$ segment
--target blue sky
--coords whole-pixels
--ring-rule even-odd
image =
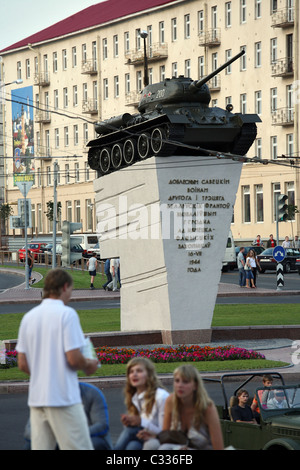
[[[100,3],[101,0],[54,0],[43,2],[40,0],[1,0],[0,17],[0,50],[57,22],[77,12],[94,4]]]

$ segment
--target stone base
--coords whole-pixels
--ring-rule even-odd
[[[207,343],[211,342],[212,331],[211,329],[199,330],[183,330],[169,331],[165,330],[161,332],[162,334],[162,343],[171,345],[186,344],[196,344]]]

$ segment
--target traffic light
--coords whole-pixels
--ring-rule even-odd
[[[82,253],[78,253],[71,251],[75,244],[76,245],[80,244],[81,240],[81,237],[75,238],[77,237],[69,237],[73,232],[82,228],[82,223],[74,223],[67,221],[63,221],[62,226],[62,255],[61,259],[62,263],[62,267],[67,267],[71,265],[75,261],[82,258]]]
[[[286,203],[287,198],[288,200],[288,196],[283,194],[280,194],[278,197],[278,222],[283,222],[287,221],[288,217],[288,212],[287,214],[288,209],[288,205]]]

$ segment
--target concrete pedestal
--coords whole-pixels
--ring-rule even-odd
[[[97,232],[101,235],[100,246],[102,258],[119,258],[122,283],[121,294],[121,331],[136,331],[157,330],[162,332],[163,343],[171,344],[209,342],[211,338],[211,324],[224,255],[242,166],[240,162],[219,160],[214,157],[153,157],[96,180],[94,184],[97,210]]]

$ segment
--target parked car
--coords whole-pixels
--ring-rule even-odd
[[[254,250],[257,256],[262,253],[265,249],[264,247],[254,246],[246,246],[243,254],[244,255],[244,259],[246,260],[248,252],[252,249]],[[236,266],[234,267],[237,267],[237,257],[240,250],[240,247],[236,247],[235,249],[236,255]]]
[[[93,253],[96,253],[97,257],[98,260],[102,259],[100,257],[100,251],[99,242],[91,249],[87,250],[86,257],[89,258],[91,257]]]
[[[77,253],[81,253],[83,254],[86,250],[79,244],[77,244],[72,247],[71,251]],[[57,244],[56,247],[56,254],[62,254],[62,246],[61,244]]]
[[[296,260],[295,266],[296,264],[296,268],[298,271],[299,276],[300,274],[300,258],[299,256]]]
[[[218,406],[225,447],[231,446],[235,449],[239,450],[300,450],[300,384],[286,386],[283,377],[278,373],[269,373],[273,378],[273,386],[266,388],[258,386],[255,393],[260,411],[259,425],[251,424],[244,422],[236,422],[232,421],[230,412],[239,389],[248,389],[249,383],[255,384],[258,377],[262,378],[265,373],[242,373],[223,374],[219,380],[223,394],[224,402],[224,406]],[[281,408],[276,408],[274,404],[274,391],[283,395],[284,401]],[[239,385],[234,392],[231,398],[227,395],[227,388],[238,379]],[[230,383],[226,388],[226,379],[229,379]],[[253,395],[247,403],[252,403]],[[241,379],[244,375],[245,380],[241,383]],[[263,394],[257,393],[262,390]],[[263,402],[259,401],[262,396]]]
[[[277,261],[273,257],[273,252],[274,248],[269,248],[265,250],[259,255],[258,254],[258,259],[262,269],[262,273],[268,270],[276,270],[277,266]],[[300,252],[292,248],[285,249],[286,255],[285,259],[282,262],[283,268],[285,273],[289,273],[292,270],[297,270],[298,268],[296,265],[297,258],[300,259]]]
[[[36,261],[38,260],[42,261],[41,256],[44,252],[45,246],[46,248],[47,243],[39,242],[31,242],[27,244],[28,249],[31,251]],[[18,250],[19,258],[19,259],[22,263],[25,260],[26,256],[26,248],[24,245],[24,247]]]

